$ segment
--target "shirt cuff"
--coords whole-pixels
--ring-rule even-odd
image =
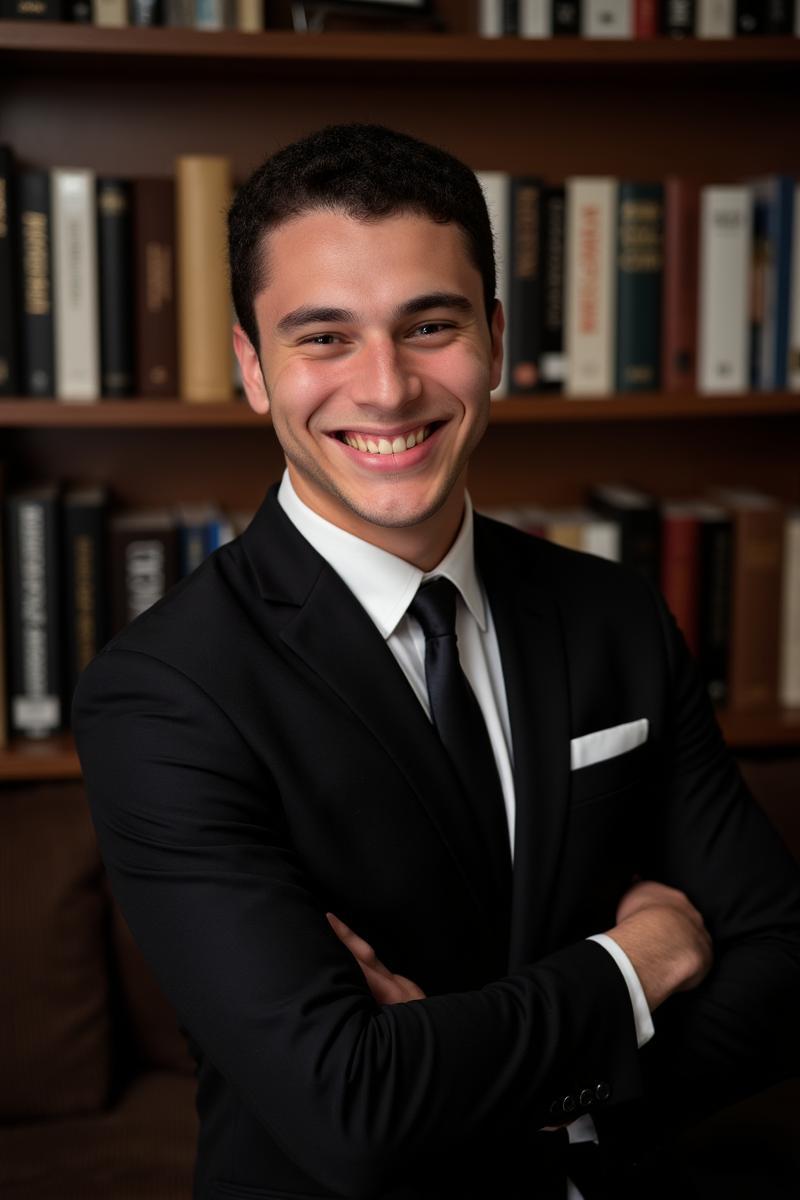
[[[612,956],[620,969],[628,989],[633,1011],[638,1049],[646,1044],[654,1035],[654,1025],[642,986],[630,959],[614,939],[605,934],[590,935],[587,940],[595,941],[604,947]]]

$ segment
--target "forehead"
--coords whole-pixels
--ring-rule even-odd
[[[430,290],[469,290],[480,295],[481,276],[468,257],[463,231],[455,223],[440,224],[421,214],[402,214],[366,221],[335,212],[313,211],[287,221],[268,233],[261,251],[266,255],[268,285],[257,298],[264,309],[312,300],[330,302],[347,300],[352,308],[362,298],[379,303],[384,296],[396,303],[399,289]],[[330,287],[338,288],[336,296],[331,294]]]

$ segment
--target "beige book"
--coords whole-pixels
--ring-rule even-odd
[[[128,13],[127,0],[92,0],[92,23],[99,27],[121,27],[128,26],[130,22]]]
[[[566,396],[606,396],[613,393],[615,366],[616,266],[617,180],[609,177],[571,177],[566,180],[567,216],[565,246],[565,350],[567,365]]]
[[[262,32],[264,28],[264,0],[236,0],[236,27],[239,31],[250,32]]]
[[[180,398],[191,403],[232,401],[234,371],[231,326],[226,216],[232,197],[230,160],[223,156],[182,155],[176,159],[176,208]]]
[[[779,701],[783,706],[800,708],[800,508],[794,507],[787,511],[784,529],[784,565],[781,604],[780,661],[779,680]]]
[[[97,241],[97,214],[95,173],[88,169],[54,168],[51,173],[52,241],[52,267],[53,275],[55,387],[57,399],[64,402],[91,403],[100,400],[100,328]]]

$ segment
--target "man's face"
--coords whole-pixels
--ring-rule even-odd
[[[487,426],[490,390],[498,384],[502,363],[502,313],[498,304],[491,334],[486,322],[480,274],[468,259],[458,226],[437,224],[423,215],[398,215],[369,223],[332,212],[309,212],[282,225],[268,236],[269,285],[255,299],[267,395],[256,396],[248,385],[249,402],[260,411],[269,410],[300,497],[328,519],[358,534],[360,523],[395,528],[421,524],[440,510],[451,493],[463,491],[467,461]]]

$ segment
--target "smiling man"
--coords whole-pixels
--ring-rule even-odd
[[[465,486],[469,460],[484,431],[502,364],[504,315],[496,298],[492,230],[475,174],[447,152],[379,125],[329,126],[275,153],[241,187],[228,217],[236,350],[249,405],[271,420],[287,461],[248,528],[113,639],[80,677],[72,720],[95,826],[115,897],[179,1016],[198,1064],[199,1137],[194,1197],[340,1197],[435,1200],[673,1196],[677,1179],[660,1151],[673,1129],[791,1073],[797,1062],[796,1008],[800,994],[800,888],[794,863],[744,787],[684,641],[656,588],[631,569],[530,537],[476,514]]]

